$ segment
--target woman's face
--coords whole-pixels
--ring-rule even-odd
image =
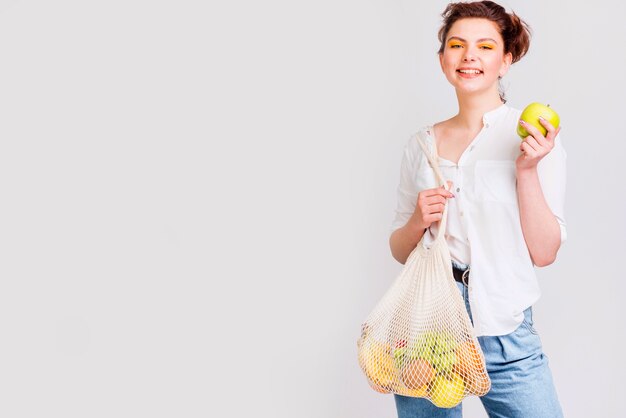
[[[458,94],[467,94],[488,92],[493,90],[497,95],[498,89],[498,78],[505,75],[511,63],[512,57],[510,53],[504,53],[504,42],[496,24],[488,19],[478,18],[464,18],[455,22],[448,32],[443,51],[440,55],[440,61],[442,69],[447,79],[455,88]]]

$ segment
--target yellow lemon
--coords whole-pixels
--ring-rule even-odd
[[[430,393],[430,399],[435,405],[441,408],[452,408],[459,404],[463,400],[465,389],[465,385],[462,378],[457,373],[452,373],[452,380],[442,376],[437,376],[433,381]]]

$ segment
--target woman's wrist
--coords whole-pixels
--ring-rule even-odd
[[[413,236],[420,236],[424,233],[423,232],[429,227],[425,225],[418,219],[414,219],[417,217],[413,216],[409,219],[409,220],[405,226],[405,227],[409,233]]]
[[[517,166],[516,169],[516,176],[518,180],[526,178],[538,176],[537,166],[527,167],[521,167]]]

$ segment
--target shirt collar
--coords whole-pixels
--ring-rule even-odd
[[[508,112],[509,107],[503,103],[503,104],[494,109],[490,111],[485,113],[483,117],[483,123],[486,127],[492,125],[505,114]]]

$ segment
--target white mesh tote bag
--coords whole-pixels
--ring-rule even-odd
[[[445,236],[448,206],[446,202],[437,238],[427,248],[423,238],[409,256],[400,274],[362,324],[361,335],[357,342],[359,364],[373,389],[380,392],[427,398],[438,407],[451,408],[457,405],[468,395],[482,396],[490,390],[490,382],[485,366],[484,356],[473,330],[464,302],[453,277],[451,259]],[[435,143],[431,155],[419,133],[415,138],[426,155],[439,184],[448,187],[437,164],[438,157]]]

